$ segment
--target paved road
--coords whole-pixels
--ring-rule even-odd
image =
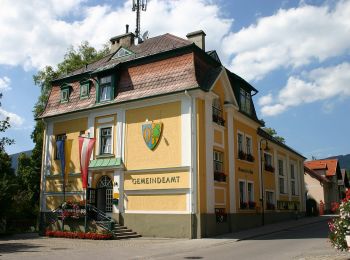
[[[210,259],[218,260],[231,259],[301,259],[309,260],[318,259],[350,259],[350,253],[340,253],[332,249],[327,239],[328,230],[326,221],[319,222],[297,227],[293,227],[271,234],[240,241],[236,239],[224,237],[213,239],[199,239],[195,240],[177,239],[154,239],[146,238],[116,241],[99,241],[44,238],[31,235],[25,236],[12,237],[0,240],[0,259],[57,259],[61,260],[66,259],[95,259],[99,260],[112,259]]]

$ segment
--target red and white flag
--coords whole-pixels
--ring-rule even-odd
[[[80,163],[82,178],[83,190],[87,188],[88,179],[87,181],[88,175],[88,169],[91,155],[94,145],[96,139],[95,138],[91,138],[79,137],[79,147]]]

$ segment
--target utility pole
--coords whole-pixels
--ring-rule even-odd
[[[139,42],[139,44],[141,40],[140,35],[140,14],[141,10],[144,11],[146,11],[147,5],[147,0],[133,0],[132,9],[132,11],[136,11],[136,26],[135,35]]]

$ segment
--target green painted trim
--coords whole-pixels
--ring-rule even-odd
[[[70,91],[69,87],[61,87],[61,97],[60,101],[61,103],[65,103],[69,102],[69,97]],[[67,93],[67,97],[65,100],[63,97],[63,93]]]
[[[121,166],[122,162],[121,158],[116,158],[112,157],[114,158],[98,159],[97,159],[90,161],[89,168],[103,168],[116,167]]]

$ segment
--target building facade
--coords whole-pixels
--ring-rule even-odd
[[[145,236],[201,238],[291,218],[305,212],[303,167],[304,157],[262,130],[261,123],[257,118],[252,97],[258,91],[244,80],[223,67],[215,51],[205,52],[205,34],[201,30],[187,35],[188,40],[167,34],[148,39],[138,45],[134,44],[134,34],[128,33],[111,39],[111,53],[98,61],[53,81],[53,87],[45,110],[40,118],[45,124],[41,194],[41,212],[43,216],[61,205],[64,199],[78,201],[85,199],[81,181],[78,136],[95,137],[96,141],[89,166],[87,201],[117,221]],[[55,144],[59,139],[65,139],[65,192],[63,196],[63,181]]]

